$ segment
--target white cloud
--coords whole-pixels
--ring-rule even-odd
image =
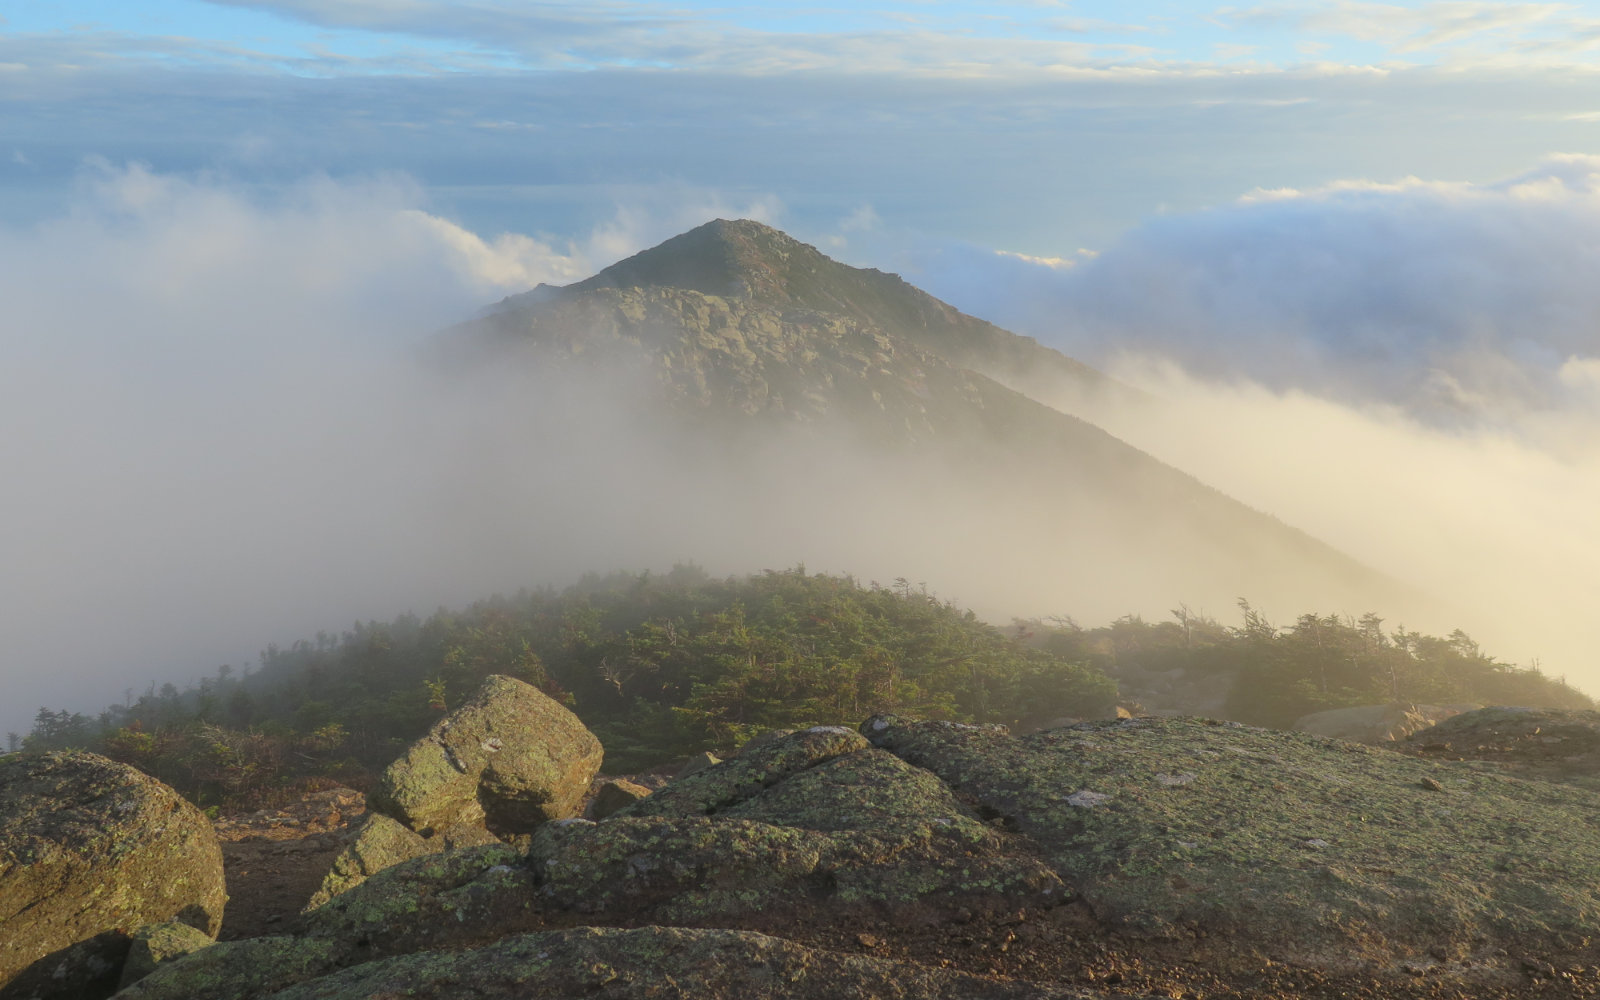
[[[1499,0],[1433,0],[1415,5],[1338,0],[1324,4],[1264,5],[1244,9],[1226,8],[1220,14],[1228,24],[1243,26],[1288,26],[1314,36],[1348,38],[1385,47],[1390,57],[1410,57],[1447,51],[1452,63],[1536,64],[1584,57],[1600,24],[1600,19],[1585,15],[1581,6],[1567,3],[1528,3]]]
[[[1591,279],[1600,263],[1600,158],[1571,155],[1551,157],[1535,169],[1498,183],[1350,181],[1307,190],[1256,191],[1225,207],[1155,220],[1134,231],[1089,262],[1048,282],[1045,272],[1014,269],[1012,282],[981,281],[956,304],[1018,325],[1092,362],[1111,363],[1115,351],[1158,352],[1201,374],[1247,377],[1278,388],[1296,388],[1397,405],[1434,421],[1489,421],[1565,402],[1557,391],[1559,371],[1566,358],[1600,355],[1600,285]],[[1019,281],[1033,287],[1019,297]]]

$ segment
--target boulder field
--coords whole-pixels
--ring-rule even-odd
[[[878,716],[856,729],[823,726],[774,738],[682,777],[596,821],[557,819],[516,840],[442,850],[389,866],[307,912],[295,934],[214,944],[162,964],[118,995],[126,1000],[165,998],[596,997],[1196,997],[1482,997],[1595,995],[1600,976],[1600,841],[1589,832],[1600,794],[1578,785],[1520,778],[1487,761],[1432,759],[1328,738],[1193,719],[1118,719],[1017,736],[1002,729]]]

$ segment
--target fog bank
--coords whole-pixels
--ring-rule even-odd
[[[1401,579],[1415,583],[1460,609],[1456,620],[1424,627],[1464,627],[1497,656],[1542,666],[1592,691],[1600,690],[1600,634],[1592,612],[1600,587],[1600,332],[1600,157],[1558,156],[1497,184],[1477,185],[1407,179],[1390,183],[1352,181],[1310,191],[1259,191],[1205,212],[1154,219],[1092,257],[1044,263],[952,247],[927,260],[927,286],[965,308],[1031,334],[1148,391],[1150,404],[1084,413],[1143,449]]]

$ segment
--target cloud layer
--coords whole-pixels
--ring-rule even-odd
[[[1493,419],[1516,412],[1575,404],[1572,394],[1586,391],[1568,363],[1599,354],[1600,285],[1592,280],[1600,263],[1600,157],[1559,156],[1502,183],[1476,184],[1404,180],[1396,183],[1344,182],[1316,189],[1257,191],[1221,208],[1152,220],[1089,259],[1030,267],[1028,259],[953,250],[951,261],[930,260],[929,281],[958,304],[1033,333],[1090,362],[1110,365],[1119,354],[1159,354],[1200,375],[1250,379],[1275,389],[1305,389],[1346,399],[1393,404],[1417,415],[1443,421]]]

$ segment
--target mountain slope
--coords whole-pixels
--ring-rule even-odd
[[[623,402],[636,421],[695,445],[736,440],[745,470],[803,453],[813,472],[850,468],[851,512],[908,510],[883,495],[876,507],[862,499],[887,491],[864,467],[901,483],[900,496],[915,495],[921,534],[937,536],[969,568],[981,562],[988,581],[1005,581],[1014,595],[1063,574],[1085,575],[1081,589],[1114,613],[1184,600],[1232,604],[1237,597],[1354,612],[1411,600],[1403,588],[1303,533],[1230,498],[1086,422],[1043,405],[985,374],[1011,370],[1019,381],[1043,377],[1089,389],[1116,385],[1087,366],[955,310],[889,274],[849,268],[760,223],[718,221],[695,229],[564,288],[545,287],[507,300],[485,317],[457,329],[454,339],[500,358],[519,355],[521,366],[600,386],[629,378]],[[902,524],[889,524],[883,533],[917,544]],[[1075,614],[1103,609],[1075,603]],[[723,496],[742,487],[716,487]]]

